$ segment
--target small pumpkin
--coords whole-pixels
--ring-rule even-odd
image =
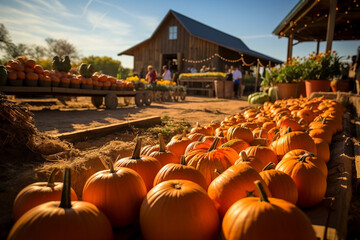
[[[304,213],[293,204],[281,199],[273,198],[268,198],[264,186],[260,181],[256,181],[255,184],[260,197],[250,197],[241,199],[232,205],[227,212],[222,223],[222,235],[225,240],[237,240],[260,239],[281,239],[286,240],[290,239],[295,240],[315,240],[317,239],[310,220]]]
[[[56,167],[50,174],[47,182],[37,182],[29,185],[20,191],[16,197],[14,201],[13,208],[13,219],[16,221],[25,213],[31,209],[43,203],[54,201],[60,201],[63,187],[63,182],[54,182],[54,178],[59,170]],[[77,196],[74,190],[71,187],[71,200],[76,201],[78,200]]]
[[[148,156],[140,156],[141,142],[141,138],[138,138],[133,152],[132,156],[123,158],[120,159],[115,162],[114,167],[116,169],[120,167],[125,167],[130,168],[134,170],[141,176],[145,183],[148,192],[153,186],[153,182],[156,175],[161,168],[162,167],[159,161],[156,159],[152,157]]]
[[[271,193],[272,197],[282,199],[294,204],[296,204],[296,203],[298,199],[298,193],[296,185],[292,178],[284,172],[277,170],[273,169],[275,168],[275,164],[273,163],[269,163],[259,174],[264,181],[266,185],[269,189]]]
[[[227,136],[226,136],[228,140],[237,139],[241,139],[249,143],[251,143],[254,139],[252,132],[249,128],[245,127],[243,127],[236,125],[238,126],[233,126],[229,128],[227,132]]]
[[[55,240],[61,240],[66,239],[71,240],[84,239],[95,240],[100,239],[109,240],[113,239],[113,231],[110,223],[104,214],[94,205],[88,202],[82,201],[71,201],[70,196],[71,183],[70,178],[70,169],[65,169],[63,189],[62,190],[61,201],[53,201],[42,204],[25,213],[14,225],[10,231],[7,240],[20,240],[24,239],[31,240],[46,240],[50,239]]]
[[[222,218],[231,205],[240,199],[255,194],[255,189],[254,180],[260,180],[264,185],[264,183],[259,174],[256,170],[244,163],[240,163],[232,166],[223,172],[216,178],[211,182],[208,189],[208,193],[209,197],[213,200],[215,205],[218,210],[220,217]],[[270,195],[270,192],[265,185],[266,192]]]
[[[176,155],[180,160],[181,154],[182,156],[185,152],[187,146],[193,141],[189,139],[184,137],[184,134],[181,134],[178,138],[170,141],[166,146],[168,150]]]
[[[241,139],[233,139],[221,145],[220,148],[225,148],[229,147],[234,149],[237,153],[239,153],[243,150],[244,150],[250,146],[249,143]]]
[[[186,180],[169,180],[156,185],[153,189],[149,191],[141,206],[140,215],[140,226],[144,239],[152,240],[185,239],[204,239],[213,240],[217,239],[220,225],[218,214],[214,205],[204,189],[197,184]]]
[[[258,158],[254,156],[248,156],[245,151],[241,151],[239,155],[241,157],[234,163],[237,164],[241,163],[246,164],[253,168],[258,172],[262,171],[262,170],[265,166],[264,162],[262,161]]]
[[[277,156],[275,152],[273,150],[266,146],[249,146],[249,147],[245,149],[245,154],[246,152],[247,156],[254,156],[261,160],[265,166],[269,163],[271,162],[275,164],[279,163],[278,162]]]
[[[113,227],[123,227],[128,226],[133,223],[138,216],[143,198],[145,197],[147,192],[145,184],[143,180],[138,173],[136,173],[133,169],[120,167],[115,171],[111,162],[109,162],[109,170],[100,171],[92,175],[85,183],[82,196],[84,201],[90,202],[96,206],[107,216]]]
[[[161,133],[158,134],[159,140],[159,145],[160,147],[158,151],[156,151],[152,152],[149,156],[154,158],[158,160],[162,166],[163,166],[169,163],[177,163],[179,162],[179,158],[173,153],[169,151],[166,150],[166,148],[163,137]]]
[[[188,180],[198,184],[206,190],[207,188],[206,182],[204,177],[199,171],[192,167],[186,165],[184,156],[182,156],[180,162],[180,164],[172,163],[166,164],[157,174],[154,180],[154,186],[155,186],[164,181],[177,179]]]

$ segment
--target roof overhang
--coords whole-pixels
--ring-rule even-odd
[[[328,19],[330,4],[330,0],[300,0],[289,13],[272,32],[280,37],[289,37],[291,34],[294,39],[300,42],[307,41],[326,41],[326,31],[328,23]],[[349,0],[338,0],[337,3],[334,36],[333,40],[360,40],[360,10],[359,1]]]

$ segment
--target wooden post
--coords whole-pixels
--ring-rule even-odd
[[[328,21],[326,39],[326,52],[331,51],[332,47],[332,40],[333,42],[335,24],[336,10],[337,0],[330,0],[330,4]]]
[[[292,58],[293,42],[293,36],[294,35],[290,34],[288,40],[288,48],[287,57],[287,61],[285,62],[288,62],[289,57],[290,59]]]
[[[258,83],[259,73],[259,66],[260,68],[259,64],[260,66],[259,61],[261,60],[257,60],[257,64],[256,75],[255,88],[254,92],[256,92]]]
[[[317,42],[316,55],[320,54],[319,53],[320,41],[321,40],[317,40]]]

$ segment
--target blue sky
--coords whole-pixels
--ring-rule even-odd
[[[66,39],[77,47],[82,56],[94,55],[111,57],[120,60],[125,67],[133,68],[133,58],[126,56],[117,57],[118,53],[148,38],[156,28],[170,9],[237,37],[241,38],[249,48],[281,60],[286,60],[287,44],[287,38],[280,39],[271,34],[273,30],[295,5],[298,0],[225,0],[221,1],[215,0],[176,0],[168,1],[124,0],[118,1],[110,0],[0,0],[0,23],[4,23],[10,33],[14,43],[21,43],[45,45],[44,39],[48,37]],[[333,42],[333,49],[343,56],[353,55],[360,44],[360,41]],[[305,56],[316,49],[316,42],[302,43],[294,46],[293,56]],[[326,43],[322,43],[319,51],[324,51]]]

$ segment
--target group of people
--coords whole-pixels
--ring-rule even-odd
[[[155,70],[152,65],[150,65],[146,68],[148,69],[148,73],[146,74],[145,79],[148,83],[149,84],[156,85],[156,83],[157,75]],[[167,65],[165,65],[163,66],[163,70],[162,79],[165,80],[172,81],[171,71],[169,69]]]
[[[237,98],[242,97],[245,87],[242,83],[242,79],[243,77],[241,72],[238,67],[231,66],[228,71],[226,75],[226,80],[229,81],[233,81],[233,85],[234,97]]]

